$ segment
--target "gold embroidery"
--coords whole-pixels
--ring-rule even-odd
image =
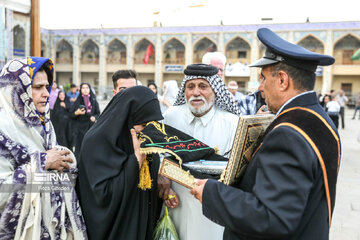
[[[146,141],[147,138],[151,143],[153,143],[152,139],[148,136],[144,134],[141,132],[140,132],[138,136],[138,137],[141,142],[142,143]]]
[[[159,130],[159,131],[165,135],[167,135],[165,131],[165,125],[162,123],[160,123],[156,121],[152,121],[148,123],[147,122],[146,126],[150,124],[154,125],[155,128]]]
[[[168,143],[169,142],[173,139],[179,141],[181,140],[176,136],[169,137],[167,136],[166,135],[165,139]]]

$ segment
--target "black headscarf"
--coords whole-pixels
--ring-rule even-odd
[[[139,180],[139,165],[134,154],[130,130],[135,125],[145,123],[150,121],[163,119],[157,98],[151,90],[142,86],[136,86],[124,90],[117,94],[109,103],[98,120],[86,134],[83,140],[79,162],[79,194],[84,216],[90,239],[152,239],[152,231],[155,224],[154,214],[154,206],[157,195],[156,191],[157,173],[159,165],[159,159],[154,157],[150,163],[150,174],[154,184],[150,190],[143,191],[137,187]]]
[[[58,94],[53,110],[51,114],[51,120],[55,130],[58,144],[71,148],[70,141],[70,137],[71,133],[69,127],[69,117],[70,103],[69,99],[66,94],[62,89]],[[66,95],[64,101],[60,100],[59,96],[62,92]],[[60,105],[61,101],[65,103],[65,108]]]
[[[72,125],[73,134],[73,144],[75,147],[75,155],[78,159],[81,149],[82,142],[84,136],[88,130],[92,127],[94,123],[90,119],[93,115],[97,119],[100,114],[99,104],[96,99],[95,94],[91,90],[90,84],[86,83],[82,83],[80,86],[80,92],[76,100],[72,105],[70,109],[70,118],[74,120],[71,125]],[[91,104],[91,112],[86,111],[85,115],[75,115],[75,111],[82,105],[86,105],[83,97],[82,96],[81,87],[87,84],[90,89],[90,95],[89,99]]]
[[[84,100],[82,96],[81,87],[84,85],[88,85],[90,92],[89,91],[90,98],[89,99],[92,106],[92,112],[94,112],[95,105],[98,104],[96,98],[96,97],[91,88],[91,85],[87,83],[82,83],[80,86],[80,92],[76,100],[72,105],[70,111],[70,112],[74,112],[78,109],[80,105],[85,105],[85,104]]]

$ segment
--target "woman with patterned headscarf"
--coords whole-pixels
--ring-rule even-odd
[[[67,149],[56,145],[56,136],[50,120],[48,97],[53,80],[54,67],[52,61],[47,58],[28,57],[28,58],[11,60],[3,68],[0,74],[0,202],[0,239],[86,239],[86,231],[81,211],[74,188],[70,181],[69,177],[75,176],[76,170],[76,163],[72,153]],[[49,176],[63,176],[56,179]],[[68,174],[59,175],[65,170]]]

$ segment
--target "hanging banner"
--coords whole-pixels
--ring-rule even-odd
[[[165,72],[183,72],[184,68],[184,66],[182,65],[165,65],[164,68]]]
[[[249,77],[250,75],[250,68],[245,64],[243,64],[239,62],[233,64],[232,63],[228,63],[226,66],[225,71],[225,76],[231,77],[229,76],[238,77]]]

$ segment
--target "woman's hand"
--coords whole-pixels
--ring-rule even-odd
[[[78,108],[74,113],[76,116],[81,115],[85,115],[86,112],[85,109],[81,108],[83,109]]]
[[[60,102],[60,106],[64,108],[66,108],[66,106],[65,102]]]
[[[96,120],[97,119],[93,116],[91,116],[90,119],[91,122],[95,122]]]
[[[45,170],[57,170],[60,172],[62,172],[64,168],[69,169],[70,169],[70,166],[66,163],[73,163],[73,161],[68,155],[71,153],[67,150],[63,150],[59,151],[57,148],[53,148],[50,150],[46,151],[47,157],[47,159],[45,163]]]
[[[137,136],[136,131],[132,128],[130,131],[131,133],[133,145],[134,151],[134,153],[136,157],[139,164],[139,169],[140,169],[144,160],[145,156],[145,154],[141,154],[140,151],[140,145],[141,143]]]

